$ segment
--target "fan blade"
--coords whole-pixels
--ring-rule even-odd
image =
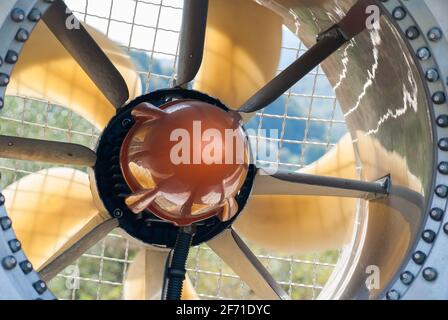
[[[274,101],[316,67],[328,57],[348,41],[367,28],[366,22],[369,15],[366,10],[368,6],[374,4],[374,0],[358,0],[339,23],[329,29],[318,37],[318,42],[305,53],[245,102],[239,110],[241,112],[248,113],[252,113],[262,109]]]
[[[313,196],[283,195],[253,195],[246,205],[244,212],[235,223],[235,228],[239,234],[249,241],[253,242],[267,249],[278,250],[291,253],[298,252],[333,249],[339,248],[349,240],[354,223],[356,200],[351,198]],[[319,160],[298,172],[325,176],[342,177],[348,179],[357,179],[355,158],[350,135],[345,135],[338,144]]]
[[[181,30],[179,50],[179,58],[177,80],[177,86],[183,86],[194,79],[201,65],[203,54],[205,38],[207,20],[208,4],[208,0],[184,0],[182,24]]]
[[[89,76],[106,97],[116,108],[120,108],[129,99],[129,92],[125,81],[114,65],[87,31],[79,22],[75,21],[75,17],[62,0],[56,0],[47,11],[43,17],[43,20],[52,32],[65,48]],[[73,25],[70,28],[67,22],[72,20]]]
[[[165,277],[165,271],[167,259],[169,255],[169,249],[151,248],[142,248],[133,261],[129,268],[124,285],[124,298],[127,300],[156,300],[161,299],[163,282]],[[199,299],[187,275],[182,294],[182,300],[195,300]]]
[[[116,112],[116,110],[101,92],[94,83],[52,33],[44,23],[38,23],[21,53],[8,86],[6,94],[15,96],[36,98],[66,107],[78,114],[100,129],[104,128]],[[130,91],[131,97],[135,97],[141,94],[142,86],[140,78],[129,56],[120,49],[104,35],[90,27],[86,26],[88,31],[114,64],[123,76]]]
[[[99,225],[104,219],[98,219],[98,210],[95,206],[92,197],[88,175],[83,172],[69,168],[53,168],[43,170],[30,174],[8,186],[3,192],[6,199],[6,209],[13,222],[16,233],[28,258],[33,264],[36,269],[40,268],[61,249],[65,247],[81,235],[83,230],[88,232],[85,226],[93,226],[91,221],[97,221]]]
[[[207,243],[210,248],[251,288],[260,299],[288,299],[288,296],[272,277],[257,258],[233,229],[228,229]]]
[[[194,89],[201,91],[218,98],[230,108],[236,109],[275,75],[279,61],[281,44],[282,28],[282,20],[279,15],[251,0],[214,0],[209,2],[206,37],[203,62],[198,74],[194,83]]]
[[[94,151],[84,146],[71,143],[67,143],[17,137],[6,136],[0,135],[0,157],[21,160],[26,160],[59,164],[73,165],[93,167],[96,160],[96,155]]]
[[[112,218],[106,214],[99,214],[94,217],[80,230],[67,241],[61,249],[60,249],[52,256],[38,270],[41,277],[44,281],[48,281],[55,277],[58,273],[62,271],[69,265],[74,262],[89,249],[104,238],[114,229],[119,225],[117,220]]]

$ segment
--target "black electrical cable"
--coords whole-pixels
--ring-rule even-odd
[[[182,228],[179,232],[172,254],[170,263],[166,273],[167,286],[166,295],[166,300],[180,300],[181,296],[186,273],[186,264],[193,237],[193,232],[192,228]]]

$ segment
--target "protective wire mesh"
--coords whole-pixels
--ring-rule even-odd
[[[147,92],[166,87],[172,84],[178,44],[183,1],[179,0],[66,0],[79,19],[95,27],[120,44],[132,57],[144,81]],[[257,139],[267,139],[279,144],[280,150],[277,161],[281,168],[295,170],[318,159],[346,133],[345,123],[332,88],[321,69],[317,68],[303,80],[252,119],[246,127],[257,129],[279,129],[279,138],[259,137]],[[139,247],[114,231],[80,258],[75,265],[69,267],[51,282],[50,286],[58,297],[64,299],[120,299],[127,269]],[[8,97],[1,118],[1,134],[79,143],[93,148],[100,134],[92,125],[71,111],[44,101],[22,97]],[[340,253],[334,251],[288,256],[251,246],[255,253],[293,299],[313,299],[317,297],[334,268]],[[210,299],[224,299],[255,298],[253,293],[206,245],[192,249],[188,264],[189,276],[200,297]],[[0,169],[2,173],[1,189],[28,174],[52,166],[31,162],[0,159]],[[284,28],[279,72],[306,50],[294,35]],[[266,164],[273,160],[259,159],[259,165]]]

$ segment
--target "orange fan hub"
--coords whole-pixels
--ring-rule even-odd
[[[235,198],[247,176],[249,164],[248,141],[242,125],[241,117],[235,111],[227,111],[204,102],[193,100],[177,100],[164,104],[159,108],[147,103],[143,103],[134,108],[132,112],[135,122],[125,138],[120,151],[120,164],[124,177],[133,193],[125,199],[126,205],[135,213],[148,210],[160,218],[171,222],[179,226],[185,226],[215,216],[224,221],[233,217],[239,211]]]

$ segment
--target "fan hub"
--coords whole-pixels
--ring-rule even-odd
[[[133,193],[125,199],[127,206],[136,214],[148,209],[159,217],[180,226],[189,225],[193,223],[216,215],[222,220],[228,220],[237,213],[238,207],[234,198],[246,178],[248,169],[248,144],[240,116],[235,111],[226,111],[208,103],[197,100],[180,99],[168,102],[158,107],[144,102],[133,109],[131,113],[135,121],[125,138],[120,151],[120,164],[124,177]]]
[[[110,214],[118,220],[121,228],[132,237],[145,243],[160,246],[173,247],[180,227],[194,223],[195,227],[193,246],[208,241],[230,226],[243,209],[250,194],[256,172],[255,166],[249,163],[249,149],[246,133],[237,114],[231,111],[218,100],[196,91],[177,88],[156,91],[135,99],[119,110],[102,133],[97,150],[97,160],[95,166],[94,192]],[[160,193],[149,206],[142,206],[142,211],[137,214],[131,210],[126,200],[131,196],[139,192],[146,193],[153,190]],[[190,206],[180,200],[185,200],[181,187],[189,193],[200,195],[193,198]],[[236,161],[237,148],[243,141],[243,161]],[[182,161],[182,148],[185,152],[189,143],[190,161]],[[233,143],[226,142],[226,130],[234,135]],[[233,150],[234,162],[227,162],[229,150]],[[218,142],[210,146],[210,137],[216,138]],[[173,153],[180,156],[173,159],[169,156],[177,145]],[[176,206],[166,206],[171,202],[179,201]],[[220,158],[216,155],[221,155],[222,162],[209,160]],[[196,125],[196,133],[193,129],[194,121],[198,121]],[[206,129],[217,129],[214,134]],[[191,208],[191,213],[186,209],[181,207]],[[172,132],[174,142],[170,139]],[[180,139],[184,135],[188,139]],[[140,154],[135,152],[136,146]],[[195,144],[193,140],[201,142]]]

